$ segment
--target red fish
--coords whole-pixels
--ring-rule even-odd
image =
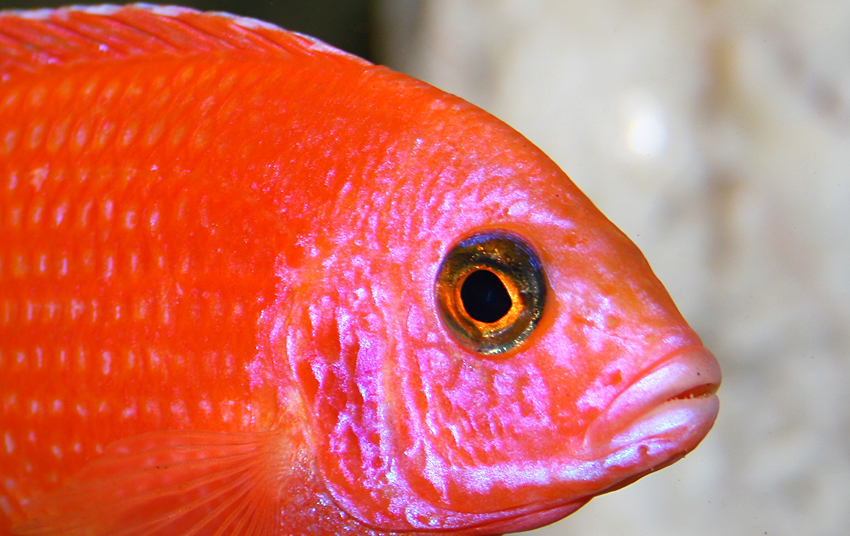
[[[636,247],[598,211],[549,158],[508,126],[454,96],[306,37],[255,20],[172,7],[101,7],[0,13],[0,534],[73,535],[493,534],[535,528],[570,514],[596,495],[621,487],[684,456],[702,440],[716,419],[720,373],[716,360],[684,320]]]

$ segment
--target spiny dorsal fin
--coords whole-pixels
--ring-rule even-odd
[[[32,536],[111,536],[226,535],[271,536],[278,531],[281,494],[296,465],[303,446],[290,443],[284,433],[233,433],[166,431],[146,434],[125,439],[107,447],[103,455],[85,466],[66,487],[36,498],[26,508],[29,520],[13,528],[13,534]]]
[[[29,11],[0,11],[0,78],[19,71],[34,71],[46,66],[119,60],[142,56],[175,56],[255,54],[306,56],[321,56],[348,62],[356,61],[368,64],[364,60],[341,51],[313,38],[285,30],[258,20],[221,13],[204,13],[184,7],[135,4],[126,6],[105,5],[72,7]]]

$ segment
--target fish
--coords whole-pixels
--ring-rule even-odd
[[[427,84],[336,49],[321,41],[253,19],[172,6],[134,5],[0,11],[0,535],[275,535],[500,534],[539,527],[571,514],[596,496],[618,489],[687,455],[706,437],[718,413],[719,364],[681,314],[637,247],[605,217],[554,162],[516,131],[477,107]]]

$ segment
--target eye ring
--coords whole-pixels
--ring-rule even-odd
[[[455,340],[465,348],[484,355],[495,355],[512,350],[526,341],[539,323],[545,304],[546,290],[545,277],[539,258],[523,238],[513,233],[500,230],[491,230],[470,236],[453,245],[441,263],[435,284],[436,305],[443,324]]]

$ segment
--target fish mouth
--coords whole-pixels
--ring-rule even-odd
[[[717,359],[706,349],[700,346],[682,349],[665,358],[651,370],[619,394],[589,428],[585,437],[584,446],[588,455],[596,457],[604,456],[614,473],[631,472],[634,476],[612,485],[612,490],[621,487],[647,473],[672,463],[697,446],[713,425],[719,409],[719,400],[715,394],[721,382],[721,374]]]

